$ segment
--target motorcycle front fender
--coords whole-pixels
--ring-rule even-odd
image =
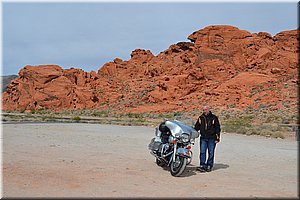
[[[185,148],[178,148],[176,152],[176,155],[182,156],[187,158],[191,158],[191,154],[190,150],[189,150]]]

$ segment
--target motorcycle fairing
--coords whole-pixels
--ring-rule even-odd
[[[185,124],[179,121],[175,120],[167,120],[165,123],[165,124],[170,130],[173,137],[175,137],[175,134],[179,134],[180,135],[184,133],[188,134],[192,140],[193,139],[199,137],[199,133],[193,128],[192,127]]]

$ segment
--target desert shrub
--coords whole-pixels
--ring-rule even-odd
[[[282,121],[282,117],[278,115],[271,113],[273,114],[270,114],[264,117],[265,120],[262,122],[267,123],[280,123]]]
[[[241,134],[246,134],[247,132],[248,130],[249,132],[249,128],[244,126],[241,126],[236,129],[236,133]]]
[[[40,108],[42,109],[35,110],[35,114],[47,114],[51,113],[51,110],[43,108]]]
[[[173,119],[174,117],[174,113],[161,113],[157,116],[160,118],[162,118]]]
[[[277,124],[271,123],[273,124],[263,124],[259,127],[261,127],[261,129],[273,131],[281,131],[281,127]]]
[[[95,111],[91,113],[92,116],[99,117],[105,117],[109,116],[109,112],[102,110],[100,111]]]
[[[182,116],[184,114],[180,112],[174,112],[173,115],[174,117],[178,116]]]
[[[82,119],[78,116],[76,116],[72,118],[73,121],[78,122]]]
[[[228,132],[233,132],[245,134],[247,130],[246,131],[246,126],[248,129],[252,126],[253,116],[249,115],[245,115],[247,116],[240,116],[234,117],[227,119],[223,119],[223,121],[221,121],[223,131]]]
[[[260,104],[259,107],[260,108],[262,109],[268,107],[264,104]]]
[[[252,127],[247,129],[246,134],[247,135],[260,135],[261,133],[261,129],[257,126],[252,126]]]
[[[257,135],[269,137],[278,138],[284,138],[284,131],[281,127],[276,124],[261,124],[263,125],[258,125],[246,127],[246,132],[240,131],[240,133],[248,135]]]
[[[229,104],[228,107],[231,108],[235,108],[237,106],[234,104]]]
[[[285,139],[283,138],[285,138],[283,133],[279,131],[274,131],[276,132],[273,132],[271,136],[277,138]]]
[[[296,124],[298,120],[298,114],[296,115],[297,114],[293,114],[289,116],[289,121],[294,124]]]
[[[265,129],[261,129],[260,132],[260,134],[258,135],[269,137],[271,137],[274,132],[274,131],[269,130]]]
[[[280,138],[284,138],[284,128],[275,123],[254,124],[253,122],[254,116],[250,115],[246,115],[244,116],[240,116],[232,117],[228,119],[224,118],[221,122],[222,126],[222,131],[227,132],[231,132],[240,134],[253,135],[258,135],[270,137]],[[277,119],[277,115],[276,117],[272,116],[269,117],[274,117],[274,119]]]
[[[109,103],[105,102],[101,102],[100,105],[101,106],[107,105]]]
[[[127,117],[132,118],[143,118],[143,115],[140,113],[131,113],[131,112],[127,114]]]

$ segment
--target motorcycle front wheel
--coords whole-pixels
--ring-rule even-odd
[[[171,175],[177,177],[181,175],[185,169],[187,164],[187,158],[179,156],[177,156],[176,155],[175,160],[174,162],[173,160],[170,166],[170,171]]]

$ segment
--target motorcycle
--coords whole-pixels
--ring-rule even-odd
[[[187,165],[191,163],[192,157],[191,144],[195,145],[194,144],[197,137],[199,137],[199,133],[195,129],[188,125],[180,121],[176,120],[171,120],[165,119],[159,126],[155,128],[155,137],[153,138],[148,146],[149,151],[156,159],[156,164],[161,167],[168,166],[170,170],[171,175],[177,177],[181,175],[184,171]]]

